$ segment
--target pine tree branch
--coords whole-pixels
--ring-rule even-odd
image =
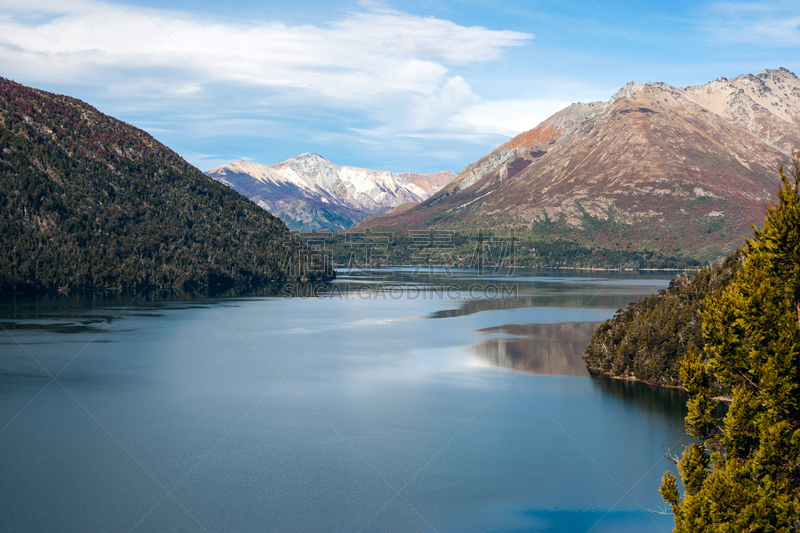
[[[737,372],[749,382],[755,389],[760,390],[760,387],[757,385],[739,369],[737,369]]]

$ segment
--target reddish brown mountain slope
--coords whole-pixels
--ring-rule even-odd
[[[608,247],[648,248],[673,253],[677,250],[699,257],[713,258],[741,244],[751,232],[750,223],[762,223],[765,204],[777,193],[777,166],[787,161],[791,146],[800,145],[800,79],[782,68],[729,80],[719,79],[705,85],[680,89],[662,83],[628,84],[607,102],[574,104],[550,117],[536,128],[515,137],[466,169],[438,194],[413,208],[366,219],[358,227],[385,226],[409,229],[436,225],[458,230],[515,228],[543,232],[558,232],[563,236]]]

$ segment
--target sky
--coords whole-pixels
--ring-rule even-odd
[[[0,0],[0,76],[27,85],[79,98],[107,114],[141,128],[204,171],[241,159],[267,165],[310,151],[339,164],[399,172],[458,171],[517,134],[527,130],[573,102],[607,100],[627,82],[664,82],[678,87],[781,67],[800,73],[800,1],[741,2],[603,1],[430,0],[325,2],[313,0],[272,1],[156,0],[109,1],[81,0]]]

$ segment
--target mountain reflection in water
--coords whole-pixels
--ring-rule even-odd
[[[478,330],[492,337],[470,348],[475,355],[493,365],[535,374],[578,376],[589,376],[585,361],[581,358],[596,328],[599,324],[595,322],[577,322],[573,323],[538,324],[509,324]]]

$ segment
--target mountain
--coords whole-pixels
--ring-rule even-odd
[[[800,79],[784,68],[729,80],[722,78],[701,86],[678,88],[662,83],[628,84],[606,102],[572,104],[529,131],[520,134],[466,168],[450,184],[421,204],[370,218],[359,223],[357,228],[378,227],[414,229],[437,227],[460,231],[479,229],[529,231],[548,238],[557,237],[618,250],[647,249],[667,254],[678,253],[706,260],[717,258],[735,249],[750,232],[750,224],[763,220],[764,204],[774,198],[780,184],[775,173],[780,164],[788,162],[791,148],[800,145]]]
[[[0,78],[0,242],[0,292],[111,289],[134,290],[162,287],[200,288],[223,284],[247,287],[271,281],[327,276],[325,272],[312,272],[304,262],[292,261],[300,244],[283,223],[239,194],[209,178],[145,132],[109,116],[79,100],[31,88]]]
[[[441,172],[427,175],[408,173],[401,174],[337,165],[318,155],[306,153],[283,162],[265,166],[245,161],[239,161],[208,171],[206,174],[246,196],[271,213],[281,218],[291,229],[300,231],[329,230],[335,231],[348,228],[368,216],[384,212],[406,203],[417,203],[426,199],[455,178],[455,172]]]

